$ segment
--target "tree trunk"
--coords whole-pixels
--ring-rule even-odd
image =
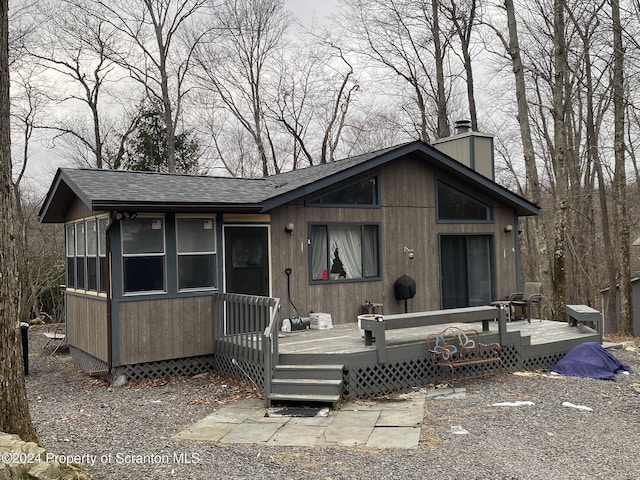
[[[167,169],[169,173],[176,173],[175,143],[175,126],[173,116],[173,110],[170,97],[168,73],[166,61],[167,55],[167,49],[163,39],[162,27],[155,23],[156,38],[159,51],[159,66],[161,82],[161,91],[162,97],[163,113],[166,130],[166,157]]]
[[[428,131],[428,126],[426,108],[424,97],[419,84],[415,83],[412,85],[416,94],[416,100],[419,112],[420,112],[420,140],[426,143],[430,143],[430,137]]]
[[[586,144],[589,161],[593,166],[597,180],[602,234],[605,252],[614,252],[612,237],[606,184],[601,162],[598,131],[603,117],[599,116],[597,120],[594,114],[595,108],[595,92],[592,72],[594,67],[592,63],[590,52],[590,36],[585,32],[582,36],[584,53],[586,92]],[[616,264],[614,254],[605,255],[606,269],[606,277],[608,282],[609,290],[604,307],[604,318],[603,329],[605,333],[615,332],[617,323],[616,302]]]
[[[633,312],[630,269],[630,242],[629,221],[627,211],[625,159],[624,132],[625,125],[624,118],[624,58],[621,21],[619,0],[612,0],[611,5],[613,28],[613,48],[614,52],[613,71],[613,83],[612,87],[614,106],[614,156],[615,160],[614,183],[614,192],[616,204],[617,244],[619,267],[620,303],[620,333],[627,335],[633,335]]]
[[[618,331],[617,324],[616,293],[617,292],[616,277],[616,264],[614,255],[605,255],[606,259],[606,267],[609,290],[604,308],[604,320],[603,329],[605,333],[614,333]],[[602,228],[605,251],[614,252],[613,243],[611,239],[611,233],[606,195],[606,186],[601,164],[599,160],[594,162],[598,181],[598,189],[602,222]],[[598,145],[592,146],[590,144],[589,149],[596,149]]]
[[[566,254],[567,248],[566,243],[568,219],[568,183],[566,126],[565,125],[566,118],[565,105],[566,58],[564,9],[565,4],[564,0],[554,0],[554,67],[553,92],[554,148],[554,170],[556,178],[555,207],[555,224],[552,283],[552,318],[558,319],[564,317],[564,308],[567,296]]]
[[[447,115],[447,103],[444,80],[444,56],[441,43],[439,21],[439,0],[432,0],[432,12],[433,16],[432,25],[432,34],[434,45],[434,52],[437,82],[437,96],[436,100],[437,112],[437,138],[444,138],[450,136],[450,130]]]
[[[470,0],[467,5],[468,11],[459,9],[455,0],[448,5],[443,7],[448,10],[451,22],[454,26],[460,42],[466,79],[467,98],[469,110],[469,118],[471,122],[471,131],[478,131],[478,122],[477,109],[475,100],[471,44],[471,40],[474,27],[476,24],[477,0]]]
[[[339,125],[343,120],[350,101],[352,92],[358,89],[356,85],[347,90],[348,83],[353,72],[353,68],[345,59],[342,55],[343,60],[349,67],[349,71],[344,77],[335,99],[332,111],[331,116],[326,125],[321,148],[321,154],[320,163],[323,164],[334,160],[333,155],[335,148],[340,137],[340,132],[334,132],[335,136],[335,144],[332,146],[331,138],[331,134],[337,122]],[[341,131],[340,124],[337,129]]]
[[[471,125],[472,131],[478,131],[478,124],[477,109],[475,100],[474,87],[473,72],[470,48],[470,39],[464,39],[462,48],[463,50],[464,66],[466,73],[466,79],[467,95]]]
[[[526,91],[525,74],[520,50],[517,24],[513,0],[505,0],[505,4],[508,26],[509,37],[508,52],[512,62],[512,67],[515,78],[516,97],[518,112],[517,118],[519,123],[525,165],[526,183],[525,196],[534,203],[539,204],[541,197],[539,179],[529,117],[529,109]],[[533,245],[531,249],[532,253],[529,257],[537,281],[543,281],[543,272],[550,270],[544,259],[548,258],[547,251],[547,236],[542,218],[535,218],[526,222],[533,226]]]
[[[92,113],[94,131],[95,145],[96,169],[104,169],[103,154],[103,140],[101,135],[100,124],[100,119],[97,104],[91,104],[90,106]]]
[[[0,257],[0,431],[17,434],[25,441],[40,442],[32,423],[28,406],[18,322],[18,314],[20,302],[20,291],[18,282],[15,238],[13,212],[14,213],[11,155],[10,144],[10,109],[8,59],[8,0],[0,0],[0,126],[0,173]]]

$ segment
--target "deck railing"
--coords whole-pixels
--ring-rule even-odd
[[[222,355],[240,363],[246,363],[254,365],[264,365],[264,391],[269,393],[272,369],[277,361],[278,344],[277,346],[278,316],[280,302],[279,298],[227,293],[214,293],[213,298],[214,333],[216,354]]]

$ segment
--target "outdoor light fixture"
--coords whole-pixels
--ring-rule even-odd
[[[504,229],[504,231],[508,234],[510,234],[512,232],[513,228],[514,227],[510,224],[507,224]]]
[[[409,259],[413,259],[414,257],[414,250],[409,248],[405,246],[404,249],[404,253],[408,255]]]
[[[285,227],[285,231],[290,234],[293,232],[294,228],[294,224],[292,223],[288,223]]]

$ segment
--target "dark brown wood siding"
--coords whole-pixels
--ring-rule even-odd
[[[71,221],[90,216],[97,214],[91,211],[89,207],[88,207],[79,199],[75,197],[73,201],[66,213],[66,221]]]
[[[131,301],[119,302],[118,319],[119,324],[118,347],[119,351],[117,365],[123,365],[211,354],[214,352],[213,316],[213,299],[209,296]]]
[[[93,296],[85,296],[75,295],[69,291],[66,297],[67,336],[69,344],[103,361],[108,361],[107,335],[107,305],[105,297]]]
[[[399,313],[404,311],[404,302],[395,300],[394,283],[400,275],[407,274],[416,280],[417,294],[409,303],[409,311],[435,310],[440,308],[439,234],[450,233],[494,235],[495,257],[496,297],[501,298],[513,291],[516,284],[516,248],[517,232],[514,211],[480,192],[473,192],[450,176],[435,173],[431,166],[415,158],[405,158],[383,166],[378,171],[381,196],[381,208],[329,208],[305,207],[303,200],[277,208],[271,212],[272,274],[273,295],[282,299],[282,317],[295,314],[288,300],[285,268],[291,268],[291,299],[303,317],[311,311],[331,313],[334,325],[355,322],[365,300],[384,304],[384,313]],[[308,222],[379,222],[381,226],[381,279],[376,281],[315,284],[309,284]],[[436,176],[461,187],[477,198],[493,206],[495,222],[491,223],[436,224],[436,200],[434,191]],[[404,252],[404,246],[414,250],[415,256],[412,261]],[[293,233],[286,233],[285,226],[292,222],[295,227]],[[510,234],[506,234],[504,228],[508,223],[515,228]]]

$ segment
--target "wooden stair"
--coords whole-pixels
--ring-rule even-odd
[[[271,384],[271,391],[268,395],[269,405],[273,402],[325,403],[336,403],[340,400],[343,380],[343,365],[292,365],[287,364],[276,366]]]

